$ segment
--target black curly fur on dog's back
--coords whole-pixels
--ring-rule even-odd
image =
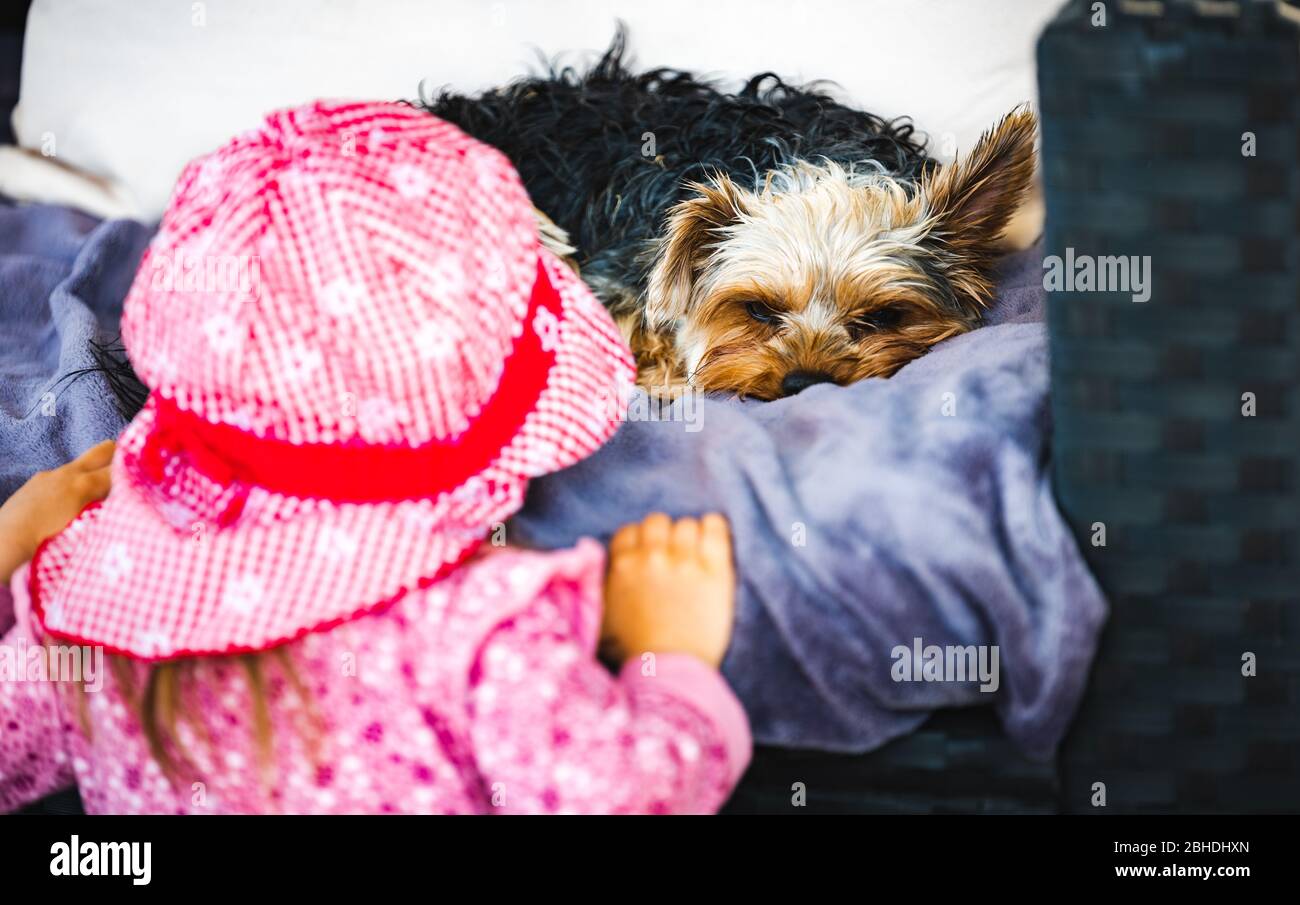
[[[738,93],[728,93],[688,72],[665,68],[634,75],[625,64],[626,35],[621,26],[607,52],[587,71],[551,66],[548,72],[472,98],[446,92],[420,101],[420,106],[503,151],[516,166],[535,205],[570,234],[584,276],[614,307],[622,307],[611,286],[643,291],[648,263],[644,247],[658,232],[670,207],[686,197],[685,184],[719,172],[751,186],[769,171],[798,158],[850,164],[874,161],[895,175],[913,179],[935,163],[928,158],[909,121],[892,121],[844,106],[813,86],[794,87],[770,72],[756,75]],[[655,154],[645,155],[646,132],[653,135]]]

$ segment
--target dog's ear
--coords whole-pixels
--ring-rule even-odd
[[[722,230],[738,221],[749,208],[753,196],[733,183],[728,177],[720,174],[707,183],[691,183],[688,187],[696,195],[675,205],[670,211],[648,280],[645,312],[648,324],[656,328],[665,327],[686,314],[689,308],[696,281],[710,252],[722,240]]]
[[[936,224],[934,232],[953,251],[979,259],[990,254],[993,246],[1018,208],[1031,183],[1035,161],[1034,145],[1037,119],[1029,109],[1022,107],[1011,112],[981,138],[968,154],[940,170],[924,182],[922,190]]]

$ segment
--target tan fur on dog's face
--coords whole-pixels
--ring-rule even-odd
[[[833,163],[799,163],[770,175],[756,191],[745,190],[723,176],[693,187],[698,194],[674,208],[648,284],[646,318],[654,329],[676,332],[676,351],[692,386],[772,400],[822,380],[846,384],[868,377],[888,376],[939,341],[973,328],[992,293],[991,266],[996,255],[994,244],[1032,178],[1034,118],[1020,110],[1005,118],[966,158],[927,177],[912,192],[886,173],[848,170]]]

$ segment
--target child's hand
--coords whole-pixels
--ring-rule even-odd
[[[110,484],[109,467],[115,448],[115,441],[107,440],[89,449],[75,460],[52,470],[37,473],[15,492],[0,508],[0,583],[7,584],[13,573],[20,565],[31,559],[40,543],[61,530],[89,503],[104,498],[108,493]]]
[[[711,514],[699,519],[685,518],[674,521],[657,512],[640,523],[625,525],[611,538],[608,576],[606,581],[602,642],[622,660],[645,652],[690,654],[718,668],[732,636],[735,581],[728,524],[721,515]]]

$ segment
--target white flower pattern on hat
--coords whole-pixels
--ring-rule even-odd
[[[424,505],[414,508],[409,508],[404,511],[402,517],[404,522],[409,529],[418,532],[426,532],[431,533],[439,528],[444,518],[444,514],[440,509]]]
[[[135,644],[138,651],[144,656],[159,655],[169,652],[172,646],[172,639],[169,633],[157,628],[138,631],[135,636]]]
[[[415,340],[423,360],[440,360],[454,353],[457,344],[448,331],[448,326],[445,321],[426,320],[416,333]]]
[[[117,583],[129,573],[133,566],[133,562],[127,545],[121,541],[110,544],[106,550],[101,563],[101,572],[109,583]]]
[[[198,203],[206,205],[214,205],[219,201],[222,187],[223,168],[218,160],[209,158],[199,166],[194,183]]]
[[[289,348],[288,353],[285,357],[283,372],[285,380],[290,383],[300,383],[309,379],[323,365],[323,355],[318,349],[310,347],[303,343],[298,343]]]
[[[228,314],[220,313],[207,318],[203,324],[203,329],[209,343],[216,352],[223,355],[228,355],[237,349],[244,340],[246,332],[235,318]]]
[[[404,197],[410,199],[420,198],[427,195],[432,185],[432,180],[427,172],[418,166],[407,164],[398,164],[392,168],[390,175],[398,192]]]
[[[364,434],[368,436],[379,436],[388,434],[394,431],[411,416],[406,406],[397,403],[385,396],[372,396],[358,401],[357,420]]]
[[[449,258],[437,262],[423,275],[427,280],[427,292],[439,305],[452,306],[465,294],[467,285],[467,276],[464,266],[457,260]]]
[[[359,542],[355,535],[343,528],[336,526],[329,526],[320,535],[315,546],[315,551],[318,556],[328,559],[349,558],[354,557],[359,548]]]
[[[481,476],[475,475],[466,480],[461,487],[458,495],[461,499],[470,501],[476,504],[482,504],[491,498],[490,488]]]
[[[325,312],[335,317],[347,317],[356,314],[361,308],[364,297],[364,291],[360,285],[344,277],[339,277],[332,280],[323,287],[318,296],[320,304]]]
[[[251,614],[263,601],[265,597],[265,589],[261,580],[255,575],[246,573],[238,577],[223,588],[221,600],[222,607],[243,615]]]
[[[169,385],[181,375],[180,367],[174,354],[165,350],[156,356],[153,365],[156,378],[160,383]]]
[[[539,337],[543,350],[550,352],[557,348],[559,337],[559,319],[550,309],[544,306],[539,306],[533,321],[533,330]]]
[[[482,276],[483,285],[485,289],[497,293],[505,291],[509,286],[509,271],[504,261],[498,255],[493,255],[484,269]]]

